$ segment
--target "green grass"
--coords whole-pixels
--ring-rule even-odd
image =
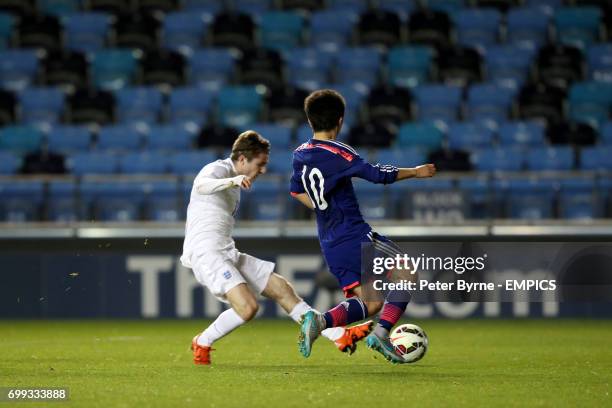
[[[361,344],[356,354],[350,358],[336,351],[326,339],[318,340],[309,359],[302,358],[296,349],[297,326],[289,321],[254,321],[217,343],[212,367],[194,366],[188,349],[192,336],[205,327],[205,321],[0,321],[0,386],[70,387],[70,406],[97,407],[339,407],[542,406],[612,406],[612,321],[579,320],[417,321],[430,336],[430,349],[424,359],[413,365],[394,366],[379,358]]]

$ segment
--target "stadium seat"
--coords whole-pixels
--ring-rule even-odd
[[[234,86],[223,88],[220,92],[218,98],[218,116],[219,122],[223,125],[241,128],[257,121],[261,116],[263,109],[263,99],[254,86]]]
[[[595,170],[608,171],[612,170],[612,144],[607,146],[600,146],[588,147],[581,149],[580,162],[580,168],[583,170]]]
[[[240,12],[253,15],[260,15],[271,9],[272,5],[270,0],[233,0],[233,8]],[[299,8],[310,11],[320,7],[320,0],[314,0],[310,1],[306,0],[296,0],[292,1],[281,1],[279,5],[279,9],[286,10],[290,10],[295,8]],[[313,7],[308,7],[309,5],[313,5]],[[303,8],[299,6],[305,6]]]
[[[255,45],[255,24],[249,14],[236,12],[223,12],[216,15],[211,27],[211,41],[214,46],[219,47],[231,47],[243,50],[252,49]]]
[[[390,47],[400,42],[402,35],[402,24],[400,18],[395,12],[378,8],[376,9],[371,9],[360,15],[359,21],[356,26],[357,42],[364,46],[377,46]]]
[[[152,151],[148,152],[134,152],[125,154],[119,157],[119,169],[121,173],[128,174],[163,174],[167,172],[168,168],[168,156],[165,152]]]
[[[51,51],[60,49],[62,45],[62,28],[57,17],[41,14],[34,14],[21,17],[16,27],[16,39],[17,45],[21,48],[34,48],[43,49],[47,51]]]
[[[466,119],[481,121],[493,121],[497,123],[503,122],[508,118],[516,91],[512,88],[500,86],[494,83],[482,83],[480,84],[475,84],[469,87],[467,95],[466,110]]]
[[[422,221],[432,221],[441,219],[452,220],[456,222],[461,220],[465,211],[462,204],[456,205],[458,200],[463,201],[461,192],[455,189],[451,179],[437,178],[431,179],[419,179],[412,183],[395,183],[390,185],[389,189],[395,203],[399,209],[398,218],[404,219],[409,218]],[[433,200],[444,204],[435,206],[429,204]]]
[[[271,142],[272,150],[273,151],[277,149],[287,149],[291,148],[293,144],[291,135],[293,130],[290,127],[279,124],[261,123],[254,123],[245,128],[241,131],[254,130]]]
[[[493,44],[497,42],[501,20],[501,13],[495,9],[485,8],[462,9],[452,16],[457,34],[459,44],[476,48]]]
[[[164,47],[176,51],[191,51],[199,47],[203,39],[210,21],[207,17],[211,17],[204,13],[199,13],[192,11],[182,11],[170,13],[164,18],[163,25],[163,36],[162,42]]]
[[[161,49],[145,53],[141,60],[141,82],[146,85],[167,86],[176,87],[184,84],[186,79],[186,65],[185,58],[177,52],[169,50]]]
[[[201,125],[205,123],[212,106],[213,96],[210,92],[198,87],[184,87],[180,88],[174,88],[170,94],[169,99],[169,116],[168,118],[170,122],[194,122]]]
[[[167,14],[176,10],[182,5],[182,0],[136,0],[135,8],[137,12],[144,14],[149,13],[163,13]]]
[[[292,164],[293,160],[293,149],[276,149],[272,148],[270,154],[269,161],[267,167],[269,173],[273,174],[290,175],[293,170]]]
[[[0,87],[4,89],[15,91],[19,91],[31,85],[35,78],[38,68],[38,59],[36,51],[29,49],[8,49],[0,51]]]
[[[80,89],[70,95],[67,101],[66,119],[70,123],[92,123],[105,124],[113,122],[114,116],[115,98],[110,92],[86,89]]]
[[[492,196],[489,177],[485,175],[478,175],[480,176],[464,177],[458,178],[458,186],[460,190],[464,192],[468,202],[466,214],[466,218],[473,219],[483,219],[493,217]]]
[[[38,0],[37,3],[39,10],[45,14],[49,14],[63,17],[65,15],[69,15],[74,13],[78,11],[80,6],[81,0]]]
[[[84,54],[76,51],[62,50],[64,51],[52,52],[48,53],[42,61],[42,70],[41,79],[44,84],[54,86],[69,86],[78,88],[88,86],[88,64]]]
[[[210,124],[200,129],[197,136],[196,143],[198,148],[221,147],[230,148],[235,140],[240,131],[236,128],[228,126],[224,126],[217,124]]]
[[[402,22],[407,22],[409,15],[418,7],[418,2],[414,0],[378,0],[377,5],[380,9],[393,12],[399,16]]]
[[[64,95],[62,91],[56,88],[26,88],[19,96],[21,108],[21,121],[27,124],[46,123],[50,124],[58,122],[63,111],[64,105]]]
[[[230,49],[218,48],[203,48],[195,50],[190,61],[190,81],[195,85],[202,87],[207,90],[217,92],[231,79],[235,71],[235,61],[234,54]]]
[[[449,125],[448,136],[449,147],[452,149],[456,149],[469,150],[473,148],[483,148],[492,147],[494,140],[494,132],[489,128],[481,124],[466,122],[462,123],[457,123]]]
[[[451,42],[451,30],[452,24],[450,19],[446,13],[442,11],[437,11],[430,8],[413,12],[410,16],[408,23],[408,34],[410,43],[415,43],[429,45],[436,48],[445,48],[449,46]]]
[[[21,165],[21,161],[20,157],[15,154],[11,152],[4,151],[0,151],[0,175],[12,175],[18,172]]]
[[[53,126],[47,135],[47,144],[50,151],[55,151],[64,153],[83,152],[89,150],[91,146],[91,134],[89,129],[84,126],[75,126],[60,125],[56,126]]]
[[[612,145],[612,121],[610,121],[602,125],[600,132],[600,138],[602,143],[608,145]]]
[[[567,45],[561,45],[556,45],[545,46],[540,49],[537,56],[536,65],[536,72],[537,80],[543,83],[564,88],[573,82],[582,79],[583,75],[583,56],[581,51],[577,48]]]
[[[576,219],[589,220],[601,216],[601,203],[599,197],[596,192],[596,187],[594,179],[564,179],[560,181],[559,202],[559,214],[562,219]]]
[[[599,39],[600,23],[602,15],[601,10],[596,7],[561,7],[555,11],[554,18],[558,41],[565,44],[576,46],[583,49]]]
[[[393,131],[395,127],[391,125],[387,125],[381,122],[373,121],[367,121],[367,122],[353,126],[348,133],[347,143],[356,147],[364,147],[381,148],[390,147],[394,140],[395,135]]]
[[[288,126],[295,127],[304,120],[303,102],[309,93],[302,89],[301,89],[288,86],[281,89],[271,92],[268,99],[268,117],[270,121],[287,125]]]
[[[199,151],[181,152],[175,153],[169,157],[169,169],[170,173],[180,175],[193,174],[197,174],[205,165],[214,161],[219,157],[215,152],[208,150],[197,150]]]
[[[554,145],[562,145],[585,146],[596,144],[597,134],[594,128],[586,123],[566,122],[565,121],[554,123],[549,125],[547,129],[547,139]]]
[[[43,134],[38,130],[29,126],[7,126],[0,129],[0,149],[4,149],[23,153],[34,150],[39,148],[43,139]]]
[[[416,123],[405,123],[400,126],[397,141],[398,148],[413,147],[420,147],[427,150],[433,150],[442,146],[443,134],[433,123],[425,122],[418,122]]]
[[[540,9],[539,10],[546,14],[551,16],[554,14],[554,10],[562,6],[564,2],[563,0],[525,0],[524,2],[527,7]]]
[[[299,46],[302,41],[304,26],[304,19],[299,13],[291,11],[267,11],[261,17],[261,21],[259,25],[260,37],[260,43],[262,47],[273,49],[290,49]]]
[[[101,127],[98,133],[96,147],[98,149],[116,151],[122,151],[137,150],[141,148],[142,142],[142,135],[135,126],[125,124],[123,125],[112,125]]]
[[[612,106],[612,82],[606,83],[595,81],[587,81],[573,84],[570,89],[568,100],[569,100],[569,118],[577,122],[585,122],[598,129],[600,125],[608,119]]]
[[[427,0],[423,2],[426,5],[427,9],[435,11],[447,13],[447,14],[451,15],[457,12],[465,7],[465,0]]]
[[[519,147],[506,147],[502,148],[496,147],[482,149],[471,151],[470,159],[474,168],[479,171],[489,172],[502,171],[520,171],[524,169],[525,165],[525,151]]]
[[[518,99],[518,113],[520,118],[528,120],[534,119],[539,120],[544,120],[550,123],[554,123],[563,119],[564,113],[564,108],[565,90],[554,86],[539,83],[524,86],[521,90]]]
[[[131,83],[135,78],[137,67],[137,54],[135,51],[126,49],[108,49],[98,51],[94,53],[91,67],[92,73],[92,79],[94,86],[102,89],[113,90],[119,89]]]
[[[312,46],[328,52],[336,52],[348,43],[352,33],[353,26],[356,22],[359,14],[355,12],[348,12],[344,10],[333,10],[327,9],[325,10],[317,11],[312,14],[310,21],[310,41]]]
[[[188,124],[176,123],[178,124],[171,124],[154,126],[150,127],[147,137],[148,142],[147,145],[150,150],[166,150],[170,151],[177,150],[188,150],[192,148],[194,139],[194,133]]]
[[[527,49],[509,45],[495,46],[487,48],[484,54],[488,80],[506,87],[518,88],[523,85],[527,77],[529,67],[534,56],[534,51]]]
[[[392,202],[389,190],[382,186],[357,178],[353,178],[352,183],[359,205],[359,209],[364,217],[369,220],[382,220],[395,218],[397,212],[395,206]]]
[[[536,50],[546,43],[548,39],[548,34],[549,16],[541,9],[537,7],[522,7],[509,10],[507,16],[507,42],[518,47]]]
[[[413,92],[416,105],[416,117],[420,120],[440,120],[448,122],[453,122],[458,118],[462,94],[462,88],[440,84],[432,84],[430,85],[422,85],[414,88]]]
[[[68,161],[68,165],[72,172],[73,173],[78,176],[88,174],[114,174],[117,170],[117,158],[116,154],[105,152],[89,152],[85,153],[77,153],[70,157]]]
[[[160,117],[162,106],[162,94],[157,88],[151,87],[136,87],[132,88],[125,88],[118,90],[115,94],[117,109],[117,120],[123,123],[135,123],[142,122],[151,124],[157,122]]]
[[[540,122],[527,122],[515,121],[502,124],[498,131],[500,143],[505,146],[542,147],[545,143],[545,128]]]
[[[118,48],[124,48],[139,49],[146,51],[155,49],[158,45],[158,41],[157,32],[159,31],[160,23],[152,14],[146,13],[123,13],[118,16],[114,22],[114,46]]]
[[[335,81],[338,83],[346,83],[359,84],[368,87],[374,86],[378,81],[380,72],[382,57],[378,49],[371,47],[356,47],[352,48],[346,48],[342,49],[338,52],[336,62]]]
[[[258,85],[260,84],[264,85],[269,89],[278,89],[283,86],[284,82],[283,77],[283,62],[279,52],[267,49],[258,48],[247,51],[244,51],[242,55],[237,62],[237,79],[240,84]]]
[[[77,199],[77,184],[73,181],[50,181],[47,188],[48,194],[46,218],[47,220],[57,222],[74,222],[79,220],[84,215],[79,211]]]
[[[316,48],[295,48],[286,52],[286,66],[288,74],[288,83],[298,88],[313,90],[319,89],[322,84],[329,82],[330,73],[333,60],[331,54],[322,51]]]
[[[15,24],[15,17],[8,13],[0,12],[0,49],[8,48],[10,44],[11,38]]]
[[[0,182],[0,220],[8,222],[28,222],[35,221],[40,219],[40,212],[43,200],[44,188],[43,182],[39,181],[19,180],[21,181],[4,181]]]
[[[602,44],[596,44],[589,47],[587,58],[589,74],[590,78],[597,81],[612,83],[612,43],[604,43]]]
[[[390,49],[388,56],[388,75],[390,83],[395,86],[406,87],[412,88],[425,82],[429,79],[432,65],[433,50],[426,46],[397,46]]]
[[[86,181],[81,183],[80,194],[81,199],[90,210],[93,220],[113,222],[132,222],[140,220],[145,197],[145,192],[142,182],[102,182]]]
[[[289,10],[297,10],[309,12],[313,12],[320,9],[324,7],[324,0],[280,0],[278,3],[280,9]],[[243,3],[262,3],[269,7],[271,2],[267,0],[237,0],[238,4]]]
[[[129,13],[133,11],[133,2],[127,2],[124,0],[87,0],[85,5],[88,10],[91,10],[113,14],[116,16]]]
[[[404,148],[400,149],[394,148],[396,149],[378,149],[376,152],[376,158],[375,163],[383,165],[392,165],[398,167],[413,167],[425,163],[426,156],[422,150],[418,148]]]
[[[508,218],[521,219],[528,219],[532,220],[553,218],[553,201],[555,193],[554,188],[555,183],[551,180],[543,179],[513,179],[507,181],[507,195],[505,200]]]
[[[463,86],[472,83],[481,81],[482,75],[482,64],[480,55],[475,49],[471,48],[455,46],[441,50],[437,58],[438,74],[442,82],[450,85]]]
[[[402,122],[410,120],[411,114],[411,95],[409,91],[405,89],[397,87],[381,86],[371,90],[365,103],[366,107],[366,115],[369,121],[377,122],[384,124],[397,126]]]
[[[88,12],[84,13],[76,13],[66,16],[63,23],[66,37],[66,48],[83,52],[95,52],[103,48],[106,43],[110,29],[111,16],[105,13],[93,12]]]
[[[16,109],[17,103],[16,98],[13,92],[2,90],[0,88],[0,126],[4,126],[11,123],[15,123],[16,113]]]
[[[574,166],[574,153],[571,147],[563,146],[565,147],[547,147],[530,149],[527,153],[527,166],[529,170],[571,170]]]
[[[183,206],[179,199],[177,182],[172,181],[154,181],[144,184],[143,188],[146,192],[145,203],[145,219],[160,222],[176,222],[182,219]]]
[[[182,6],[183,10],[187,12],[205,12],[211,15],[215,15],[223,8],[223,4],[217,0],[182,0]]]
[[[247,201],[246,206],[249,218],[261,221],[273,221],[285,218],[286,212],[287,194],[281,186],[280,180],[275,178],[273,179],[263,178],[257,180],[250,191],[242,195],[241,199]]]

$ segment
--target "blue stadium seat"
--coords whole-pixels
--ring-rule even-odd
[[[84,13],[76,13],[66,16],[64,20],[64,27],[66,39],[66,48],[86,52],[94,52],[102,49],[105,45],[110,29],[111,16],[107,14],[99,12],[88,12]]]
[[[342,11],[346,13],[355,13],[359,14],[366,10],[368,6],[368,0],[327,0],[326,4],[329,10],[335,10]]]
[[[77,202],[77,184],[73,181],[50,181],[48,185],[47,216],[47,220],[58,222],[72,222],[77,221],[86,214],[80,214]]]
[[[20,152],[25,152],[38,149],[40,146],[43,139],[43,134],[36,128],[28,126],[7,126],[0,129],[0,149],[10,150]]]
[[[233,0],[233,6],[235,10],[248,14],[255,15],[260,15],[269,10],[271,5],[269,0]]]
[[[478,47],[487,46],[496,43],[499,32],[499,28],[501,21],[501,14],[498,10],[490,8],[473,8],[460,10],[452,16],[457,34],[459,44],[466,45],[472,47]]]
[[[292,165],[293,159],[293,150],[289,149],[276,149],[272,148],[271,150],[268,164],[267,169],[269,173],[276,174],[288,175],[292,173],[293,169]]]
[[[355,193],[359,203],[359,208],[364,217],[369,220],[379,220],[395,218],[397,213],[395,206],[392,202],[390,191],[383,186],[379,185],[357,178],[353,178],[352,181]]]
[[[247,202],[246,205],[250,218],[263,221],[270,221],[279,220],[285,218],[286,212],[286,206],[288,199],[287,187],[278,179],[261,178],[256,181],[250,191],[240,197]]]
[[[85,181],[81,183],[80,193],[81,199],[86,206],[91,210],[91,214],[95,220],[114,222],[130,222],[139,221],[145,196],[145,192],[142,182],[124,181],[126,182],[111,182]]]
[[[428,150],[434,150],[441,147],[443,138],[443,134],[433,123],[427,122],[418,122],[414,123],[405,123],[401,125],[398,134],[397,141],[398,147],[402,148],[407,147],[416,147]]]
[[[96,146],[99,149],[121,151],[137,150],[141,148],[142,142],[142,136],[136,127],[129,125],[110,125],[99,128]]]
[[[26,49],[6,49],[0,51],[0,88],[3,88],[14,91],[19,91],[31,85],[36,76],[39,65],[37,54],[34,50]]]
[[[260,41],[262,46],[266,48],[277,49],[290,49],[296,47],[301,43],[304,26],[304,19],[299,13],[290,11],[271,11],[263,13],[259,26],[260,30]]]
[[[598,146],[581,148],[580,163],[580,168],[584,170],[599,170],[608,171],[612,170],[612,145],[600,145]]]
[[[279,124],[261,123],[256,123],[242,129],[242,131],[250,129],[256,131],[271,142],[271,151],[293,148],[292,136],[291,138],[292,130],[290,127]]]
[[[19,96],[21,107],[21,114],[22,122],[30,124],[43,123],[53,124],[59,121],[64,108],[64,101],[65,97],[63,92],[56,88],[25,88]]]
[[[418,5],[416,0],[379,0],[377,3],[379,8],[383,10],[390,11],[395,13],[399,16],[402,21],[407,21],[409,16],[413,11],[417,9]]]
[[[37,0],[38,9],[45,14],[56,15],[61,16],[71,14],[78,11],[80,6],[81,2],[80,0]]]
[[[380,50],[373,47],[355,47],[342,49],[337,53],[335,79],[337,83],[357,83],[369,87],[373,87],[378,81],[382,58]]]
[[[82,153],[77,153],[70,157],[67,164],[69,169],[77,176],[89,174],[114,174],[117,170],[117,158],[116,154],[105,152],[106,153],[98,152],[86,152]]]
[[[213,16],[220,12],[223,7],[223,2],[216,0],[183,0],[183,7],[184,11],[195,12],[205,12]]]
[[[514,179],[508,181],[507,189],[508,193],[506,202],[507,208],[507,214],[510,218],[521,219],[548,219],[553,218],[553,201],[555,193],[554,181],[545,179]]]
[[[485,59],[488,77],[491,82],[497,83],[503,86],[518,88],[524,83],[531,63],[534,58],[534,51],[524,48],[508,45],[498,46],[489,47],[485,53]]]
[[[531,170],[571,170],[574,166],[574,153],[571,147],[567,146],[561,147],[546,147],[530,149],[527,153],[527,167]]]
[[[435,11],[441,11],[451,15],[455,13],[464,8],[465,4],[464,0],[427,0],[423,3],[425,3],[428,9]]]
[[[168,155],[164,152],[150,151],[152,152],[138,152],[128,153],[119,157],[119,168],[121,173],[128,174],[163,174],[167,172],[168,168]]]
[[[545,127],[540,122],[528,122],[516,121],[502,124],[498,131],[500,143],[503,145],[538,146],[543,146],[545,143]]]
[[[66,153],[79,152],[83,152],[89,150],[91,146],[91,134],[89,129],[85,126],[79,126],[62,125],[58,126],[53,126],[47,135],[48,150]]]
[[[524,3],[527,7],[540,9],[538,10],[548,15],[553,15],[555,10],[562,6],[564,2],[563,0],[525,0]]]
[[[555,11],[554,17],[558,40],[562,43],[576,46],[583,49],[592,43],[597,41],[599,36],[600,22],[602,14],[601,10],[597,7],[561,7]]]
[[[457,123],[449,125],[448,135],[449,147],[452,149],[459,149],[469,151],[474,148],[481,148],[492,147],[494,140],[494,132],[489,128],[481,124],[475,123],[466,122],[462,123]]]
[[[21,180],[17,181],[4,181],[0,182],[0,220],[10,222],[24,222],[40,220],[40,211],[43,199],[44,187],[43,182],[39,181],[34,181]]]
[[[218,120],[223,125],[237,128],[241,128],[257,121],[261,116],[263,109],[263,97],[254,86],[233,86],[223,88],[220,92],[218,98]]]
[[[414,87],[427,81],[430,74],[433,51],[430,47],[415,45],[413,46],[397,46],[390,49],[388,56],[388,71],[389,81],[393,86],[408,87]]]
[[[0,151],[0,175],[11,175],[16,173],[19,169],[21,165],[21,159],[16,155],[10,152]]]
[[[480,171],[519,171],[524,169],[525,161],[524,157],[525,153],[523,149],[516,147],[509,147],[499,148],[488,148],[472,151],[470,159],[474,168]]]
[[[481,219],[493,217],[493,208],[491,203],[492,195],[489,178],[485,175],[459,178],[458,185],[460,190],[465,192],[465,196],[468,202],[466,217],[472,219]]]
[[[466,115],[469,120],[482,120],[486,121],[490,120],[499,123],[505,121],[509,114],[513,99],[516,93],[515,89],[500,86],[494,83],[483,83],[469,86],[466,107]]]
[[[0,49],[8,48],[13,31],[15,23],[15,17],[11,14],[6,13],[2,12],[0,15]]]
[[[107,90],[115,90],[120,89],[129,84],[134,80],[137,69],[137,55],[135,51],[126,49],[109,49],[107,50],[100,50],[94,53],[91,65],[92,79],[94,86]]]
[[[298,88],[311,90],[320,89],[321,85],[328,82],[329,80],[333,59],[331,54],[322,51],[316,48],[296,48],[286,52],[286,66],[288,74],[288,83]]]
[[[425,163],[426,159],[426,154],[420,148],[404,148],[402,149],[380,149],[377,151],[375,163],[378,163],[382,165],[393,165],[397,167],[413,167]]]
[[[452,194],[457,191],[453,186],[452,179],[436,178],[430,179],[418,179],[411,183],[396,183],[392,184],[388,187],[393,198],[393,202],[399,209],[399,218],[412,218],[418,220],[449,219],[455,219],[463,217],[464,209],[457,207],[447,199],[451,198],[446,196],[444,201],[447,201],[451,208],[445,208],[446,204],[441,205],[442,208],[435,208],[428,204],[424,206],[423,201],[430,201],[433,196]],[[456,214],[457,209],[462,213]],[[442,201],[439,197],[435,201]]]
[[[570,109],[569,118],[577,122],[585,122],[598,129],[601,124],[607,120],[612,107],[612,82],[606,83],[595,81],[573,83],[568,96]]]
[[[612,81],[612,43],[593,44],[588,50],[587,60],[590,78],[594,80],[611,83]]]
[[[163,35],[162,42],[164,47],[170,49],[180,51],[186,51],[196,49],[201,44],[207,29],[208,25],[211,21],[207,13],[200,13],[191,11],[176,12],[168,13],[164,19],[163,26]]]
[[[610,145],[612,145],[612,121],[610,121],[602,125],[600,132],[600,138],[603,144]]]
[[[148,143],[147,144],[149,149],[156,150],[188,150],[192,148],[194,137],[194,133],[189,125],[179,124],[169,124],[165,125],[159,125],[150,127],[147,136]]]
[[[120,122],[128,123],[143,122],[151,124],[157,122],[160,116],[162,107],[162,94],[156,87],[134,87],[120,89],[116,92],[117,108],[118,118]]]
[[[176,222],[182,219],[183,206],[179,199],[178,188],[177,183],[173,181],[153,181],[144,184],[143,188],[147,193],[145,200],[145,219],[160,222]]]
[[[348,43],[354,26],[358,18],[359,13],[355,12],[348,12],[344,10],[328,10],[330,9],[313,12],[310,21],[311,45],[329,52],[336,52]]]
[[[522,48],[528,48],[533,50],[537,49],[546,43],[548,34],[549,17],[542,9],[535,7],[523,7],[510,9],[507,14],[507,42]]]
[[[591,179],[563,179],[560,184],[559,201],[559,214],[561,218],[568,219],[582,219],[586,220],[595,218],[601,216],[601,204],[595,188],[595,180]]]
[[[193,54],[190,60],[190,72],[191,82],[209,91],[217,92],[230,80],[235,70],[235,57],[230,49],[216,48],[204,48],[202,49],[197,49]]]
[[[183,152],[178,152],[170,156],[169,161],[169,171],[174,174],[183,175],[192,174],[196,174],[206,165],[218,159],[218,153],[208,150],[197,150],[199,151]]]
[[[414,93],[417,110],[416,116],[420,120],[440,120],[448,122],[454,122],[458,117],[462,94],[462,88],[439,84],[432,85],[422,85],[415,88]]]
[[[203,126],[206,122],[214,99],[212,93],[197,87],[184,87],[182,88],[174,88],[170,94],[169,101],[169,120],[172,122],[194,122]]]

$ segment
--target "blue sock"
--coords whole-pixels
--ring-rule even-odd
[[[341,303],[323,315],[326,323],[326,328],[344,326],[351,323],[365,319],[368,315],[367,307],[363,301],[357,297],[353,297]]]

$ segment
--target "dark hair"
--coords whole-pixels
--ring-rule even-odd
[[[239,135],[237,139],[234,142],[232,148],[231,159],[235,161],[242,155],[249,161],[259,154],[264,153],[269,154],[270,148],[270,142],[258,133],[252,130],[247,130]]]
[[[325,89],[312,92],[304,101],[304,110],[308,119],[312,126],[314,132],[331,130],[338,126],[339,119],[344,117],[345,105],[345,101],[341,94],[331,89]]]

